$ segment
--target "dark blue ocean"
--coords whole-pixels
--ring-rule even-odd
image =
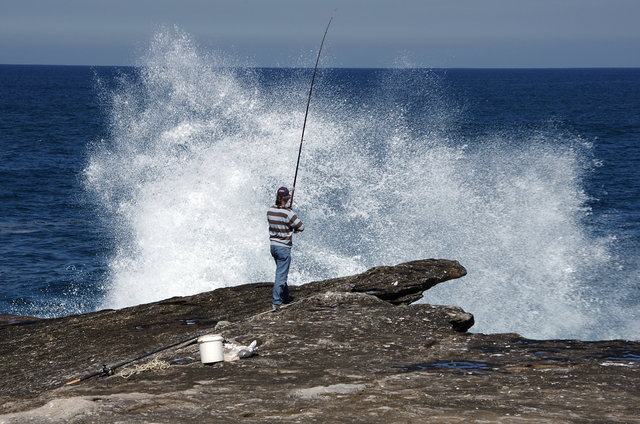
[[[291,279],[296,284],[358,272],[373,266],[431,257],[458,259],[470,272],[464,279],[443,284],[425,294],[425,302],[459,305],[476,316],[476,332],[516,332],[536,338],[568,337],[586,339],[639,338],[640,178],[640,69],[321,69],[314,91],[299,174],[296,207],[308,230],[296,239]],[[273,272],[263,216],[278,185],[291,185],[311,70],[235,68],[171,40],[153,46],[138,68],[0,65],[0,313],[53,317],[124,306],[248,282],[269,281]]]

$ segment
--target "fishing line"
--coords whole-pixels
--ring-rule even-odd
[[[315,64],[314,70],[312,76],[308,97],[304,119],[297,160],[293,184],[291,194],[290,207],[293,207],[293,202],[299,167],[302,148],[307,120],[312,94],[314,84],[319,61],[324,42],[330,25],[332,21],[333,17],[331,17],[328,23],[323,36],[318,53]]]

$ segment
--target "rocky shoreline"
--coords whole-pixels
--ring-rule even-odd
[[[421,260],[393,266],[373,268],[363,274],[295,286],[296,301],[276,314],[269,311],[270,283],[249,284],[122,309],[44,320],[13,317],[0,326],[0,377],[0,423],[199,423],[204,422],[377,423],[438,422],[568,423],[640,422],[640,341],[528,340],[516,334],[472,334],[473,316],[457,307],[412,303],[433,285],[466,275],[466,270],[454,260]],[[221,334],[229,341],[245,345],[256,339],[260,353],[247,359],[202,366],[196,343],[182,343],[203,334]],[[113,370],[113,375],[99,376],[101,370],[170,345],[174,346]],[[73,384],[65,384],[94,373],[92,377]]]

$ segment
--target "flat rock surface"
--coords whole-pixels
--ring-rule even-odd
[[[294,288],[295,302],[276,313],[269,312],[270,284],[250,284],[118,310],[47,320],[27,320],[0,326],[0,352],[4,360],[0,365],[0,423],[199,423],[206,422],[377,423],[442,422],[567,423],[640,422],[640,342],[623,341],[528,340],[515,334],[475,334],[463,331],[473,323],[473,316],[455,307],[407,303],[427,286],[466,274],[458,262],[426,260],[390,267],[379,267],[356,276],[318,282]],[[229,341],[246,346],[256,339],[260,351],[256,355],[235,361],[201,365],[197,344],[180,344],[114,370],[114,375],[93,377],[69,386],[65,383],[101,370],[104,364],[112,365],[203,334],[221,334]]]

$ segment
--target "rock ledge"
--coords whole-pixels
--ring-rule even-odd
[[[309,423],[503,422],[508,423],[563,423],[640,422],[640,343],[624,341],[527,340],[515,334],[473,334],[465,332],[473,325],[473,316],[457,307],[411,304],[425,290],[438,283],[463,276],[467,272],[456,261],[424,260],[388,267],[378,267],[355,276],[316,282],[295,288],[296,301],[277,313],[268,312],[271,284],[262,283],[239,286],[128,308],[48,320],[22,320],[12,325],[0,325],[0,352],[5,360],[0,365],[0,423],[200,423],[205,422],[254,423],[274,422]],[[200,364],[197,345],[177,342],[211,333],[222,333],[226,339],[243,345],[257,340],[260,354],[246,359],[207,366]],[[114,364],[174,344],[174,348],[166,349],[137,362],[150,365],[138,373],[125,373],[133,364],[115,370],[115,375],[94,377],[69,386],[64,383],[101,369],[106,364]],[[154,368],[150,360],[163,362],[163,367]]]

